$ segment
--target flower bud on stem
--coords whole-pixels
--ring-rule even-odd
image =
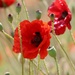
[[[8,20],[13,31],[14,33],[14,26],[12,25],[13,19],[13,18],[12,14],[9,14],[8,16]]]
[[[8,16],[8,19],[11,24],[13,20],[13,17],[10,13]]]
[[[2,33],[3,30],[2,23],[0,23],[0,30]]]
[[[59,67],[56,55],[56,50],[54,46],[49,49],[48,50],[49,55],[54,58],[56,65],[57,71],[57,75],[60,75]]]
[[[19,14],[21,11],[21,6],[19,2],[16,7],[16,12]]]
[[[6,72],[5,75],[10,75],[10,72]]]
[[[41,17],[42,12],[39,10],[37,10],[36,13],[36,19],[38,19],[38,21]]]

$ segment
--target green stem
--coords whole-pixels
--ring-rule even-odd
[[[23,56],[22,57],[22,75],[24,75],[24,67]]]
[[[15,29],[12,23],[9,22],[13,32],[14,32]]]
[[[24,66],[23,57],[22,44],[22,38],[21,34],[20,25],[18,26],[18,30],[20,41],[20,46],[22,57],[22,75],[24,75]],[[29,19],[28,13],[24,2],[23,1],[23,0],[22,1],[22,3],[25,9],[26,14],[26,18]],[[18,22],[19,20],[19,13],[18,15]]]
[[[70,65],[75,72],[75,67],[69,56],[63,47],[60,41],[56,35],[54,31],[54,22],[52,22],[52,24],[53,34],[55,38],[58,42],[60,46],[62,49],[61,48],[62,51],[65,55]]]
[[[23,0],[22,0],[22,4],[23,4],[26,15],[26,18],[28,21],[29,17],[28,12],[26,7],[25,0],[23,3]]]
[[[31,62],[30,60],[29,63],[29,75],[31,75],[31,68],[30,70],[31,64],[30,66]]]
[[[73,63],[67,53],[63,47],[61,43],[55,34],[54,36],[58,42],[60,46],[62,49],[62,50],[64,53],[70,65],[73,69],[75,72],[75,67]]]
[[[58,62],[56,57],[55,60],[57,71],[57,75],[60,75],[59,67]]]
[[[2,30],[3,34],[12,40],[14,40],[14,38],[8,34],[3,30],[3,32]]]
[[[9,47],[11,52],[13,56],[16,60],[17,61],[18,61],[16,56],[11,49],[10,45]],[[0,38],[0,39],[4,40],[1,38]],[[7,34],[6,31],[5,33]],[[9,33],[8,35],[10,36]],[[8,40],[7,42],[9,42]],[[9,44],[11,44],[10,42]],[[13,38],[13,37],[12,36],[12,38]]]
[[[43,61],[44,65],[47,73],[47,75],[49,75],[49,72],[44,60]]]
[[[31,62],[31,67],[32,71],[31,69],[31,75],[34,75],[33,70],[33,60],[29,61]]]
[[[29,75],[33,75],[33,60],[30,60],[29,63]]]
[[[21,34],[20,25],[18,27],[18,32],[20,40],[20,48],[22,56],[22,75],[24,75],[24,65],[23,56],[22,45],[22,38]]]
[[[75,45],[75,41],[73,36],[71,30],[70,31],[69,29],[72,40],[74,43]]]
[[[47,75],[42,71],[39,67],[40,72],[44,75]],[[31,62],[35,65],[34,66],[38,68],[38,66],[33,62]]]
[[[39,75],[40,63],[40,56],[38,54],[38,71],[37,75]]]
[[[4,35],[12,40],[14,40],[14,38],[8,34],[3,30],[4,31],[2,31]],[[10,50],[11,51],[13,55],[17,62],[17,59],[13,52]]]
[[[14,66],[11,62],[8,55],[7,54],[4,48],[6,47],[3,47],[4,45],[3,43],[2,47],[4,49],[1,49],[5,51],[3,51],[8,62],[12,69],[15,73],[15,74],[19,75],[19,74]]]
[[[48,8],[48,4],[46,0],[42,0],[42,1],[46,8]]]

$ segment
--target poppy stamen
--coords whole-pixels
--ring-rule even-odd
[[[42,41],[42,40],[41,36],[39,32],[35,32],[35,36],[34,37],[31,41],[31,43],[35,45],[37,47]]]
[[[69,12],[65,11],[63,12],[62,13],[62,18],[64,18],[69,14],[67,13]]]

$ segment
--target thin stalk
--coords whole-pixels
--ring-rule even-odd
[[[53,34],[55,38],[59,44],[62,49],[61,48],[62,51],[65,55],[70,65],[71,68],[72,66],[72,68],[75,72],[75,67],[69,56],[66,51],[63,47],[60,41],[56,35],[54,31],[54,22],[52,22],[52,24]]]
[[[22,38],[21,34],[20,25],[18,25],[18,32],[20,40],[20,48],[22,56],[22,75],[24,75],[24,65],[23,56],[22,45]],[[19,17],[19,15],[17,16]],[[18,19],[19,19],[20,18],[18,18]]]
[[[20,42],[20,48],[22,56],[22,64],[21,62],[22,66],[22,75],[24,75],[24,60],[23,56],[22,43],[22,39],[20,26],[19,22],[20,16],[18,13],[18,18],[17,23],[18,27],[18,31]],[[23,0],[22,1],[23,6],[24,5]],[[25,9],[26,11],[26,6]],[[27,14],[27,11],[26,12]]]
[[[38,54],[38,71],[37,75],[39,75],[40,63],[40,56]]]
[[[60,75],[60,72],[58,62],[57,58],[55,58],[55,60],[57,71],[57,75]]]
[[[13,40],[15,39],[3,30],[3,32],[2,30],[3,34],[12,40]]]
[[[22,0],[22,4],[23,4],[26,15],[26,18],[28,21],[29,17],[28,12],[26,7],[25,0],[23,3],[23,0]]]
[[[13,33],[15,29],[12,23],[8,22],[11,23],[9,25],[11,26]]]
[[[12,40],[14,40],[14,38],[7,33],[3,30],[4,31],[2,31],[4,35]],[[13,55],[17,62],[17,59],[13,52],[10,50],[11,51]]]
[[[16,55],[12,52],[14,51],[10,50],[13,56],[16,60],[17,61],[18,61]],[[9,42],[8,39],[7,42]],[[12,44],[10,43],[9,43],[10,45]],[[1,39],[1,38],[0,37],[0,39]],[[10,46],[9,47],[10,49]]]
[[[49,73],[48,69],[44,60],[43,61],[44,65],[47,73],[47,75],[49,75]]]
[[[42,71],[39,67],[40,72],[44,75],[47,75]],[[38,66],[33,62],[32,62],[34,66],[38,68]]]
[[[32,64],[33,60],[30,60],[29,63],[29,75],[33,75],[33,62]]]
[[[75,72],[75,67],[73,63],[67,53],[63,47],[61,43],[57,37],[58,36],[54,35],[55,39],[57,40],[59,44],[62,49],[62,50],[64,53],[70,65]]]
[[[31,61],[29,61],[29,75],[31,75],[31,67],[30,69],[31,65]]]
[[[70,66],[72,66],[72,67],[75,71],[75,67],[71,60],[69,56],[63,47],[61,43],[57,37],[58,36],[54,35],[59,44],[62,49],[62,50],[66,56],[69,62]]]
[[[19,74],[12,63],[11,62],[8,55],[7,54],[4,48],[4,47],[2,47],[4,51],[4,53],[6,57],[7,60],[12,68],[12,69],[15,73],[15,74],[19,75]],[[4,46],[4,44],[2,45]]]
[[[42,0],[42,1],[46,8],[48,8],[48,4],[46,0]]]
[[[70,29],[69,32],[70,30],[70,33],[72,40],[74,43],[75,45],[75,41],[72,33]]]
[[[34,75],[33,70],[33,60],[30,60],[31,64],[31,75]]]

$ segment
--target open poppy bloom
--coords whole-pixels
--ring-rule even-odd
[[[22,51],[24,58],[33,59],[34,58],[39,54],[41,59],[44,59],[47,55],[47,48],[49,47],[50,43],[50,37],[51,39],[50,31],[50,27],[47,23],[43,23],[43,21],[41,20],[35,20],[31,22],[27,21],[29,20],[25,20],[20,23],[20,27],[22,39],[22,49],[23,53]],[[20,47],[20,41],[18,32],[18,28],[16,28],[14,36],[14,40],[13,51],[17,53],[20,53],[21,52]]]
[[[56,35],[59,35],[64,33],[66,29],[66,27],[70,30],[71,30],[71,26],[70,23],[72,16],[72,15],[65,1],[66,0],[56,0],[49,6],[48,11],[48,16],[51,16],[49,15],[54,14],[55,15],[54,22],[54,28]],[[51,26],[51,21],[49,21],[49,25]]]
[[[13,4],[16,0],[0,0],[0,7],[7,7]]]

